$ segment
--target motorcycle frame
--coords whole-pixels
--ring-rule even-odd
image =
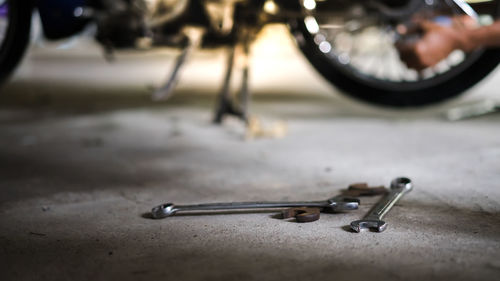
[[[97,10],[102,9],[102,5],[101,0],[33,0],[35,8],[38,10],[40,17],[44,34],[47,39],[54,40],[66,38],[76,34],[83,30],[88,23],[94,20],[93,18],[75,15],[75,11],[84,7],[89,7]],[[201,2],[204,0],[191,0],[187,9],[189,16],[183,16],[180,20],[179,25],[191,24],[204,26],[208,26],[210,22],[209,16],[204,12]],[[255,9],[261,7],[266,0],[251,0],[242,2],[248,3],[249,9],[246,14],[255,13]],[[298,4],[299,0],[290,1],[286,0],[276,0],[283,7],[287,9],[293,8],[294,9],[301,8]]]
[[[89,4],[87,0],[36,0],[34,4],[39,13],[45,37],[53,40],[66,38],[78,33],[84,29],[90,19],[75,16],[75,10],[79,7],[83,7]]]

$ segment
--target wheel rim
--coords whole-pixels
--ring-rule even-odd
[[[303,26],[310,40],[314,41],[313,48],[317,48],[318,53],[326,58],[328,62],[350,77],[378,89],[393,91],[416,91],[435,86],[455,76],[466,69],[479,58],[484,51],[479,50],[469,54],[456,50],[447,58],[434,67],[427,69],[420,73],[407,68],[400,60],[394,45],[398,35],[395,30],[397,23],[381,21],[380,15],[367,13],[363,10],[366,5],[353,3],[346,6],[334,13],[320,14],[314,11],[328,10],[320,7],[328,2],[318,2],[314,6],[314,10],[308,9],[315,0],[304,0],[304,11],[310,15],[304,18]],[[489,14],[480,14],[482,22],[493,21],[494,10]]]
[[[9,12],[8,5],[6,0],[0,0],[0,47],[2,46],[6,37],[8,28],[9,20]]]

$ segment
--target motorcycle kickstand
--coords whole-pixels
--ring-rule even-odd
[[[226,67],[226,73],[222,88],[217,99],[216,110],[214,119],[214,123],[221,124],[226,115],[231,115],[243,120],[248,126],[248,115],[251,96],[248,85],[249,71],[249,65],[248,61],[249,53],[249,44],[247,43],[242,44],[243,49],[244,63],[242,71],[242,77],[241,86],[239,94],[239,105],[235,104],[234,100],[231,99],[230,92],[230,84],[234,67],[235,59],[235,51],[236,47],[232,47],[229,52]]]
[[[180,72],[182,68],[193,52],[196,49],[201,45],[202,39],[206,31],[205,29],[197,27],[185,27],[182,32],[187,37],[187,42],[181,53],[177,58],[173,69],[168,79],[163,86],[153,92],[152,97],[153,101],[164,101],[170,98],[173,94],[175,88],[179,80]]]
[[[250,47],[248,42],[245,42],[242,47],[243,47],[243,53],[244,59],[243,63],[241,87],[239,95],[243,117],[243,119],[248,126],[249,118],[249,108],[251,101],[251,94],[249,90],[249,86],[248,82],[249,78],[249,53]]]

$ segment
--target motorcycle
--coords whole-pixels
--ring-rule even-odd
[[[457,96],[480,81],[494,70],[500,60],[500,49],[480,49],[468,54],[457,50],[436,66],[420,72],[407,68],[400,60],[394,44],[399,40],[410,40],[398,31],[398,26],[410,24],[415,17],[433,20],[444,19],[459,15],[469,15],[480,24],[489,24],[497,17],[499,10],[498,0],[272,0],[0,0],[0,83],[5,81],[20,61],[29,42],[32,14],[35,8],[39,13],[45,38],[53,40],[76,35],[90,25],[96,26],[95,38],[103,47],[107,56],[112,57],[113,51],[125,48],[144,50],[159,47],[174,47],[183,49],[166,84],[153,95],[157,99],[165,99],[170,96],[178,78],[179,70],[195,48],[230,47],[225,83],[220,98],[217,120],[227,113],[245,116],[230,100],[228,89],[234,58],[234,48],[239,46],[247,56],[251,42],[265,25],[273,23],[286,23],[298,46],[308,60],[323,77],[347,95],[372,104],[400,107],[429,105]],[[243,72],[244,81],[242,85],[243,105],[248,101],[248,67]]]

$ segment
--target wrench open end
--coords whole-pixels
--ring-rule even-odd
[[[360,202],[361,201],[357,198],[341,196],[337,196],[327,200],[331,207],[326,211],[333,212],[353,210],[354,210],[358,209]]]
[[[381,220],[359,220],[355,221],[352,221],[350,225],[352,230],[359,233],[361,230],[365,229],[372,230],[378,232],[383,232],[386,228],[387,227],[387,223]]]
[[[166,203],[155,207],[151,210],[151,214],[154,219],[160,219],[165,218],[171,216],[172,216],[178,211],[175,208],[174,204],[170,203]]]

